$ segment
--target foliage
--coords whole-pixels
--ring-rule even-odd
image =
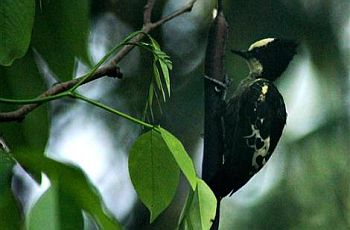
[[[20,165],[31,171],[38,172],[44,172],[50,180],[52,186],[44,194],[34,207],[29,215],[29,227],[32,229],[39,229],[44,223],[52,218],[53,222],[59,226],[68,224],[75,227],[82,226],[82,214],[80,210],[85,210],[92,216],[93,216],[102,229],[120,229],[119,223],[108,214],[97,191],[88,180],[83,172],[79,168],[66,164],[60,163],[45,157],[36,157],[30,156],[26,153],[16,153],[14,157]],[[42,210],[46,210],[44,214]]]
[[[35,10],[35,1],[33,0],[26,1],[14,0],[6,0],[1,2],[0,7],[0,16],[1,20],[0,27],[0,65],[4,65],[8,66],[12,64],[15,59],[23,57],[27,50],[29,46],[34,18]]]
[[[82,84],[90,79],[102,65],[106,63],[121,48],[128,45],[140,47],[152,53],[153,57],[152,67],[153,73],[150,83],[145,109],[145,115],[149,109],[153,120],[152,104],[155,95],[158,100],[157,91],[161,93],[163,102],[171,95],[170,76],[169,72],[172,68],[172,63],[169,56],[161,49],[157,41],[148,34],[141,31],[136,31],[128,36],[120,43],[114,47],[71,88],[55,95],[31,99],[14,99],[0,98],[0,103],[13,104],[19,104],[44,103],[65,97],[69,97],[81,100],[138,124],[151,130],[138,137],[130,151],[129,166],[130,177],[141,200],[150,211],[152,222],[167,208],[173,199],[179,183],[180,170],[188,180],[193,196],[184,213],[190,223],[208,230],[215,211],[215,198],[210,189],[197,176],[191,159],[178,139],[163,128],[154,126],[80,94],[76,91]],[[41,229],[43,225],[50,229],[84,229],[84,223],[83,211],[90,215],[101,229],[121,229],[121,224],[106,208],[99,193],[81,169],[68,163],[64,163],[48,158],[34,149],[23,149],[16,147],[12,153],[1,151],[0,156],[2,160],[0,166],[1,187],[0,194],[1,203],[0,214],[3,226],[11,228],[25,224],[28,229]],[[79,43],[73,40],[79,39],[79,34],[72,34],[72,44],[65,48],[70,50],[64,58],[63,62],[57,61],[60,57],[53,57],[45,51],[45,46],[55,47],[60,46],[66,46],[59,40],[53,41],[40,45],[45,40],[40,34],[49,32],[51,26],[56,25],[57,33],[66,38],[71,37],[63,31],[70,30],[68,26],[76,25],[71,21],[65,29],[57,20],[61,17],[52,17],[55,7],[66,9],[74,20],[74,11],[65,8],[68,4],[56,2],[48,6],[41,15],[37,16],[32,43],[44,58],[48,58],[49,64],[62,80],[70,75],[72,67],[72,54],[85,56],[84,47],[77,48],[74,44]],[[40,176],[43,172],[50,180],[50,187],[45,191],[26,215],[24,223],[21,212],[11,190],[12,168],[16,162],[40,183]],[[2,56],[1,65],[11,65],[15,58],[20,58],[27,51],[34,14],[32,7],[23,8],[25,18],[20,18],[28,24],[18,21],[23,31],[27,31],[21,42],[10,46],[7,41],[15,40],[18,34],[8,32],[12,27],[2,28],[1,35],[4,39],[0,47],[6,50],[7,56]],[[21,4],[15,1],[8,1],[1,5],[2,18],[15,17],[13,6],[20,8]],[[140,35],[145,36],[149,41],[134,42],[135,38]],[[86,34],[88,28],[84,25],[80,27],[82,35]],[[20,50],[19,54],[11,56],[16,50]],[[86,7],[86,1],[80,10]],[[5,21],[6,25],[12,23]]]
[[[154,129],[140,136],[130,151],[129,160],[129,170],[131,179],[137,192],[141,200],[151,212],[151,222],[169,205],[175,194],[177,186],[179,182],[179,169],[171,155],[167,146],[159,133],[158,134]]]
[[[202,180],[198,179],[196,188],[194,192],[192,190],[189,194],[187,198],[185,207],[181,216],[179,225],[180,229],[210,229],[212,224],[212,220],[214,220],[216,212],[216,205],[217,201],[214,195],[207,184]]]
[[[16,228],[19,229],[21,225],[22,219],[20,209],[13,194],[11,190],[11,179],[12,175],[11,170],[15,162],[0,148],[0,213],[1,217],[0,220],[0,224],[4,230]]]
[[[174,197],[179,180],[179,169],[181,169],[194,191],[197,185],[197,180],[192,161],[191,161],[179,140],[167,131],[159,127],[151,130],[141,135],[135,143],[130,151],[129,160],[129,168],[130,176],[135,188],[138,193],[141,200],[151,212],[151,222],[168,206]]]

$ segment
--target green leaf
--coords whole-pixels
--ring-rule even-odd
[[[215,196],[207,184],[202,180],[198,178],[197,187],[193,195],[191,190],[185,206],[185,210],[180,223],[180,229],[192,229],[209,230],[215,217],[216,213],[216,204],[217,202]]]
[[[73,72],[76,58],[79,58],[89,64],[89,61],[87,49],[90,24],[89,11],[90,0],[84,0],[75,1],[67,0],[61,0],[59,1],[43,1],[41,9],[37,5],[37,12],[34,25],[32,40],[32,45],[42,56],[49,66],[52,71],[58,76],[60,80],[68,80],[72,79]]]
[[[166,63],[160,59],[159,61],[161,68],[162,72],[165,82],[167,89],[168,95],[170,98],[170,80],[169,71],[168,67]]]
[[[154,59],[154,64],[152,65],[156,66],[156,64],[158,61],[161,68],[163,77],[166,84],[167,90],[169,96],[170,98],[170,82],[169,69],[171,69],[171,62],[168,55],[161,50],[159,45],[158,42],[151,37],[149,35],[149,38],[151,41],[153,49]],[[159,87],[159,88],[162,92],[164,95],[164,91],[162,87]],[[158,73],[159,79],[160,85],[161,83],[160,74]],[[163,95],[164,96],[164,100],[165,100],[165,96]],[[157,70],[159,73],[158,69]]]
[[[107,212],[100,195],[96,189],[89,181],[84,173],[78,168],[71,165],[61,163],[39,155],[33,154],[29,155],[24,153],[16,153],[15,158],[22,166],[32,171],[40,172],[41,171],[47,175],[52,182],[59,184],[59,189],[72,199],[74,202],[73,208],[76,205],[90,214],[95,219],[99,226],[103,229],[119,230],[121,227],[117,220],[112,217],[112,215]]]
[[[148,99],[148,104],[150,108],[150,110],[153,104],[154,89],[154,85],[152,81],[149,88]]]
[[[141,33],[144,33],[140,30],[138,31],[136,31],[129,34],[123,41],[123,43],[126,43],[133,39],[133,38],[137,36]]]
[[[154,77],[158,90],[161,91],[163,98],[164,101],[166,101],[166,97],[165,94],[161,80],[161,78],[157,65],[155,60],[153,63],[153,67]]]
[[[158,132],[153,129],[145,133],[138,138],[132,147],[129,154],[129,171],[132,183],[140,199],[151,212],[151,216],[150,221],[153,222],[158,216],[161,213],[167,208],[174,197],[179,180],[179,169],[170,151],[159,132]]]
[[[160,127],[160,131],[163,138],[165,142],[177,163],[183,173],[194,191],[196,188],[197,182],[197,178],[193,162],[187,153],[184,147],[180,141],[168,131]]]
[[[144,116],[144,119],[146,119],[147,111],[149,109],[152,121],[154,119],[153,110],[152,106],[153,106],[154,89],[154,84],[152,80],[149,87],[149,89],[148,96],[143,116]]]
[[[84,222],[81,209],[76,205],[75,200],[59,188],[59,184],[51,180],[51,186],[40,198],[35,204],[30,211],[29,215],[27,219],[27,226],[29,230],[40,230],[44,225],[46,230],[74,229],[84,229]]]
[[[30,154],[36,154],[43,155],[45,148],[47,144],[49,128],[48,106],[43,105],[33,111],[25,118],[25,122],[15,123],[17,124],[9,123],[1,123],[1,132],[5,135],[7,140],[11,145],[10,147],[17,150],[24,149]],[[47,89],[43,83],[42,78],[38,77],[39,73],[36,65],[34,61],[32,49],[31,51],[30,49],[24,57],[16,61],[9,67],[0,67],[0,88],[1,96],[4,96],[12,98],[34,98]],[[40,185],[41,177],[41,173],[29,172]],[[8,109],[10,111],[16,108],[12,106],[7,107],[2,103],[0,106],[3,110]]]
[[[1,0],[0,7],[0,65],[8,66],[12,64],[15,59],[20,58],[24,56],[29,46],[33,24],[35,12],[35,0]]]
[[[217,201],[214,194],[209,187],[204,181],[199,179],[198,181],[197,188],[196,192],[194,197],[193,204],[190,210],[190,218],[195,221],[191,221],[194,223],[194,229],[210,229],[211,226],[216,214],[216,207]]]
[[[2,230],[6,230],[21,229],[22,221],[22,214],[20,210],[19,206],[12,192],[11,187],[12,173],[12,169],[15,163],[9,156],[8,154],[0,150],[0,225]]]
[[[148,36],[151,41],[153,48],[157,51],[161,50],[160,47],[159,43],[154,39],[150,36]]]
[[[149,34],[144,34],[150,41],[150,43],[143,42],[135,43],[137,44],[127,42],[131,39],[125,39],[125,44],[132,45],[134,45],[142,48],[153,53],[153,66],[152,64],[153,72],[153,79],[157,87],[156,88],[161,92],[163,97],[163,101],[166,101],[166,97],[165,92],[163,85],[163,81],[165,82],[167,94],[170,98],[170,78],[169,71],[172,67],[172,63],[169,56],[164,52],[161,50],[159,45],[157,41],[152,38]],[[147,104],[146,103],[144,114],[144,116],[148,108],[152,109],[150,108],[152,107]],[[159,71],[158,63],[159,63],[160,69]],[[149,96],[148,101],[151,100]],[[162,77],[164,78],[162,81]],[[161,74],[160,72],[161,69]]]
[[[167,88],[167,91],[170,98],[170,84],[169,69],[171,69],[170,67],[168,70],[168,64],[166,63],[172,62],[169,60],[169,56],[164,53],[160,48],[160,46],[156,40],[149,36],[150,39],[154,50],[155,60],[155,62],[159,61],[159,62],[162,72]],[[158,88],[162,90],[162,91],[164,95],[164,92],[162,88]],[[164,97],[164,102],[165,100],[165,95]],[[153,64],[156,65],[156,63]],[[159,81],[161,82],[160,79]]]

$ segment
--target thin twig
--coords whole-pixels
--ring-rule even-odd
[[[193,0],[181,8],[175,11],[169,15],[162,18],[153,24],[150,20],[151,11],[153,10],[154,0],[149,0],[145,8],[144,17],[144,24],[140,34],[136,36],[129,41],[132,43],[138,43],[143,39],[145,35],[163,24],[182,14],[191,10],[196,0]],[[122,77],[117,64],[135,47],[131,45],[127,45],[120,49],[120,50],[111,61],[106,64],[100,68],[88,79],[82,84],[84,84],[106,76],[113,76],[118,78]],[[43,103],[36,103],[34,104],[30,104],[24,105],[14,111],[0,113],[0,122],[21,121],[25,118],[26,115],[41,105]],[[77,78],[72,80],[56,84],[43,93],[37,98],[40,98],[55,95],[63,92],[71,88],[79,82],[83,78]]]
[[[41,105],[43,103],[36,103],[32,104],[27,104],[22,106],[15,111],[7,112],[0,113],[0,122],[21,121],[25,118],[26,115]],[[46,91],[36,98],[44,98],[50,96],[56,95],[65,91],[71,88],[79,82],[84,77],[80,77],[75,79],[54,85]],[[118,67],[114,65],[107,65],[97,70],[95,74],[85,82],[83,84],[87,83],[94,80],[98,79],[104,76],[115,76],[120,78],[122,75]]]
[[[194,5],[194,3],[198,0],[192,0],[189,2],[181,8],[169,15],[164,17],[158,21],[154,23],[151,24],[153,28],[151,29],[153,29],[165,23],[182,14],[186,12],[187,12],[191,11]]]
[[[118,114],[119,116],[138,124],[151,129],[152,127],[153,129],[153,125],[147,123],[141,120],[135,118],[126,114],[116,110],[97,101],[93,100],[83,96],[83,95],[76,93],[71,93],[70,96],[77,99],[84,101],[95,106],[105,110],[114,114]]]
[[[144,25],[149,24],[147,23],[151,23],[151,19],[154,3],[155,5],[155,0],[148,0],[147,3],[144,8],[144,20],[143,18]]]

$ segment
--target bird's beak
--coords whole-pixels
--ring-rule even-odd
[[[245,59],[248,59],[249,58],[249,54],[248,51],[234,50],[232,48],[231,52]]]

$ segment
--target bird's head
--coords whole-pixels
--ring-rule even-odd
[[[296,54],[297,43],[292,40],[283,39],[279,38],[268,38],[257,41],[250,46],[248,50],[232,50],[232,52],[244,58],[247,62],[250,70],[250,74],[258,78],[265,78],[269,80],[273,81],[281,75],[285,70],[295,54]]]

